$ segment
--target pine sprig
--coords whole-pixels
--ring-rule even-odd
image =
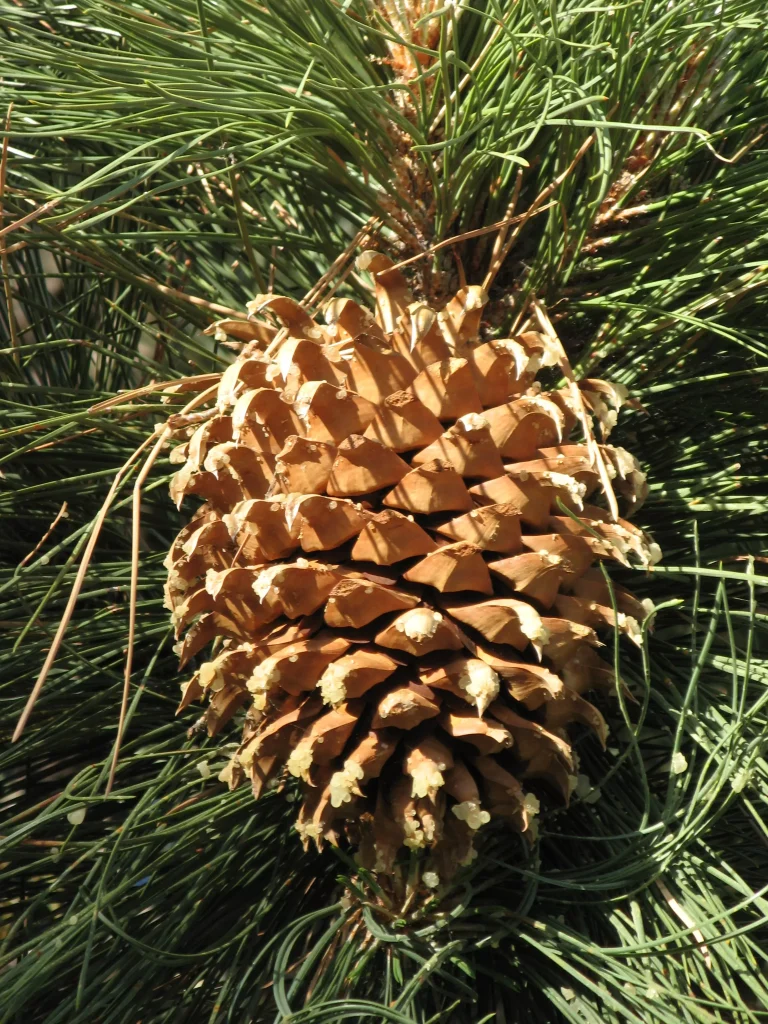
[[[490,830],[475,866],[407,928],[343,860],[300,854],[283,797],[228,793],[214,779],[230,736],[208,741],[196,729],[194,711],[174,720],[175,664],[161,593],[160,555],[176,530],[159,465],[144,497],[137,645],[127,732],[114,790],[104,795],[117,724],[128,609],[131,473],[107,520],[67,639],[21,742],[3,750],[1,1019],[61,1021],[336,1020],[753,1021],[768,1012],[765,972],[766,713],[764,397],[768,339],[764,326],[768,91],[760,4],[641,3],[595,10],[573,1],[545,11],[533,2],[436,5],[421,40],[408,42],[386,17],[388,5],[331,2],[205,5],[205,37],[196,2],[133,7],[101,0],[87,8],[8,3],[3,9],[4,101],[13,101],[3,226],[34,218],[3,235],[14,304],[1,320],[3,573],[0,579],[3,725],[10,733],[50,645],[89,529],[114,473],[169,409],[150,395],[101,413],[93,405],[150,381],[218,370],[232,355],[200,330],[268,286],[301,299],[373,217],[373,242],[400,257],[506,217],[515,188],[520,213],[595,139],[553,195],[554,205],[525,225],[495,281],[491,307],[497,332],[519,322],[532,295],[543,301],[581,372],[616,378],[641,402],[618,428],[647,463],[652,494],[640,518],[666,552],[663,565],[631,586],[660,606],[643,653],[619,649],[625,715],[609,704],[613,735],[604,754],[580,742],[583,780],[571,810],[544,817],[539,845],[528,857],[506,833]],[[446,247],[409,268],[416,288],[433,295],[482,279],[496,236]],[[367,284],[352,271],[339,286],[367,300]],[[395,55],[407,54],[423,70],[404,79]]]

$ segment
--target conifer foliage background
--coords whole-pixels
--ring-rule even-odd
[[[768,83],[764,10],[759,0],[634,0],[617,4],[491,0],[440,4],[351,0],[7,2],[1,6],[2,100],[8,113],[0,179],[2,273],[1,636],[0,1020],[65,1022],[426,1021],[755,1022],[768,1014],[766,859],[768,855],[765,406],[768,251]],[[52,640],[95,518],[115,475],[169,409],[150,393],[98,405],[150,382],[221,370],[233,353],[201,331],[268,288],[301,300],[334,265],[318,308],[331,288],[370,302],[369,282],[352,264],[359,236],[398,259],[504,218],[513,195],[522,213],[555,181],[543,209],[521,229],[491,293],[493,328],[500,337],[533,296],[546,306],[578,372],[617,380],[637,399],[614,435],[645,462],[652,493],[637,520],[661,544],[665,560],[650,574],[631,573],[631,588],[656,602],[655,631],[641,652],[614,645],[627,699],[601,705],[613,729],[606,753],[585,738],[579,747],[583,777],[570,811],[545,814],[533,851],[502,829],[490,828],[472,869],[408,924],[355,884],[354,867],[342,854],[301,854],[286,796],[229,792],[215,780],[235,734],[208,740],[194,726],[198,711],[173,718],[179,683],[162,593],[164,552],[181,523],[167,503],[167,467],[157,465],[144,491],[137,641],[127,729],[113,790],[105,794],[121,696],[130,571],[130,497],[137,463],[125,470],[61,651],[19,743],[8,741]],[[491,232],[446,247],[411,269],[416,287],[439,296],[464,274],[479,284],[497,236]]]

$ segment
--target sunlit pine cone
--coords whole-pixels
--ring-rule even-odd
[[[614,685],[611,667],[600,657],[597,630],[616,627],[637,641],[645,607],[617,586],[618,622],[597,558],[653,563],[659,551],[640,530],[588,501],[601,493],[598,458],[630,511],[644,498],[645,477],[625,450],[568,439],[594,418],[605,440],[625,396],[621,388],[596,380],[545,394],[536,383],[538,368],[559,362],[555,345],[539,332],[482,343],[477,337],[486,296],[477,287],[464,288],[440,313],[413,302],[402,274],[383,255],[369,253],[360,262],[376,279],[377,316],[346,299],[331,302],[324,327],[288,298],[262,296],[251,304],[252,313],[270,314],[282,323],[282,330],[235,320],[216,327],[244,339],[256,338],[222,376],[215,409],[171,455],[181,466],[170,487],[176,504],[192,493],[205,501],[171,547],[166,595],[178,636],[182,667],[214,640],[214,653],[185,685],[181,707],[208,695],[207,726],[213,735],[241,708],[247,707],[242,744],[221,776],[232,788],[248,777],[258,798],[268,780],[293,775],[302,781],[303,801],[296,826],[304,842],[337,842],[345,832],[365,865],[389,873],[402,847],[430,849],[432,869],[445,878],[472,855],[473,833],[494,816],[529,834],[541,798],[566,803],[576,774],[568,727],[579,722],[605,741],[605,720],[583,694]],[[271,338],[272,359],[257,349]]]

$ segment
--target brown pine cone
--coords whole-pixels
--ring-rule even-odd
[[[346,299],[332,302],[323,327],[289,298],[261,297],[251,309],[280,319],[280,332],[235,322],[218,328],[256,338],[222,376],[215,409],[171,455],[180,464],[170,489],[178,505],[190,493],[205,501],[171,547],[166,595],[178,636],[182,666],[213,640],[215,653],[185,685],[181,707],[208,694],[207,724],[211,735],[247,704],[242,744],[221,776],[234,788],[247,776],[257,797],[268,781],[287,772],[302,780],[304,797],[296,826],[304,842],[336,842],[345,830],[367,867],[390,872],[401,847],[427,847],[442,878],[471,856],[473,833],[493,816],[530,832],[541,794],[567,802],[576,771],[567,728],[581,722],[605,740],[604,718],[583,696],[588,690],[613,687],[612,668],[600,657],[597,630],[616,626],[636,640],[646,608],[617,586],[618,624],[596,558],[654,563],[659,551],[639,529],[588,502],[607,475],[633,510],[644,498],[645,478],[631,454],[593,440],[590,418],[598,419],[604,441],[625,396],[621,388],[594,379],[548,394],[535,382],[538,370],[561,359],[548,337],[531,331],[509,340],[479,341],[478,334],[485,297],[477,288],[464,288],[440,313],[413,301],[403,277],[385,256],[370,253],[362,260],[377,282],[377,316]],[[570,441],[576,426],[589,437]]]

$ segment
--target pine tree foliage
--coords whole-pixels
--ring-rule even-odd
[[[756,1022],[767,1012],[765,851],[768,832],[765,425],[768,121],[764,12],[758,0],[585,3],[308,0],[49,3],[7,0],[2,7],[2,100],[7,113],[0,180],[0,259],[3,272],[0,629],[3,738],[10,738],[50,647],[105,496],[121,473],[62,645],[20,740],[3,744],[0,846],[0,1020],[61,1022],[438,1021]],[[217,320],[238,319],[256,293],[288,294],[318,314],[334,294],[371,306],[371,280],[353,260],[367,246],[402,262],[416,295],[440,304],[464,281],[480,285],[498,255],[484,330],[507,337],[540,307],[553,323],[577,374],[624,384],[634,401],[611,438],[635,452],[647,469],[651,495],[636,519],[665,551],[653,572],[611,570],[611,579],[656,604],[640,649],[608,637],[620,698],[597,701],[611,728],[605,752],[586,734],[578,739],[580,781],[569,810],[546,810],[533,849],[502,827],[488,826],[474,863],[410,915],[342,852],[302,853],[293,831],[293,794],[229,792],[215,780],[237,741],[235,730],[207,739],[192,708],[174,719],[180,678],[162,595],[163,557],[183,521],[168,508],[168,468],[157,463],[143,488],[135,648],[126,727],[113,787],[107,792],[118,727],[130,602],[133,454],[183,401],[146,388],[153,383],[221,372],[236,352],[232,334],[204,333]]]

